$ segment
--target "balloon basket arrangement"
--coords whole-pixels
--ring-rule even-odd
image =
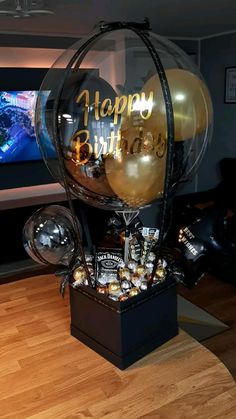
[[[186,54],[172,43],[150,31],[149,23],[146,19],[143,23],[123,22],[101,23],[87,39],[81,40],[63,53],[47,74],[41,87],[37,101],[35,122],[37,138],[45,162],[53,177],[65,187],[69,208],[54,205],[38,210],[27,222],[24,229],[24,243],[26,251],[35,260],[41,263],[55,265],[56,274],[61,277],[60,291],[62,295],[69,284],[71,315],[71,334],[120,368],[124,369],[178,333],[176,275],[182,274],[176,270],[175,259],[168,260],[163,251],[169,227],[170,204],[177,185],[195,174],[205,150],[211,132],[212,108],[210,96],[199,71]],[[102,243],[97,243],[96,249],[87,234],[88,230],[82,211],[78,220],[74,204],[75,197],[87,204],[100,209],[114,211],[115,215],[110,217],[110,232]],[[154,225],[143,227],[138,217],[142,209],[156,200],[160,201]],[[145,57],[145,65],[136,63],[137,57]],[[95,225],[99,226],[100,220],[95,216]]]

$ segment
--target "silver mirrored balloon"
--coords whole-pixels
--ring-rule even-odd
[[[25,249],[29,256],[38,263],[47,264],[61,264],[68,265],[73,255],[76,245],[76,234],[74,229],[73,220],[71,213],[67,208],[57,205],[53,205],[37,210],[27,221],[23,230],[23,241]],[[80,230],[82,229],[77,219]]]

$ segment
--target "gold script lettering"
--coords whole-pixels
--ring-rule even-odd
[[[130,95],[129,94],[128,99],[127,114],[128,118],[131,114],[133,105],[134,98],[135,99],[135,103],[140,101],[140,95],[138,93],[134,93],[136,94]]]
[[[141,117],[145,120],[149,119],[151,115],[153,106],[153,92],[151,91],[149,95],[149,97],[147,101],[147,113],[144,117],[143,111],[144,110],[140,109],[140,113]],[[143,91],[141,94],[141,103],[145,103],[146,99],[145,98],[145,94]],[[145,111],[146,113],[146,108]]]
[[[89,91],[87,90],[83,90],[79,95],[76,100],[77,105],[78,104],[82,98],[84,96],[85,96],[85,100],[84,115],[84,126],[88,127],[87,126],[88,122],[88,118],[89,102]]]
[[[122,96],[116,96],[114,102],[114,107],[112,104],[112,100],[109,98],[105,98],[101,103],[100,98],[100,92],[95,90],[94,103],[94,117],[96,121],[99,121],[100,119],[114,114],[113,119],[114,125],[117,125],[120,115],[126,111],[129,118],[136,107],[136,111],[139,112],[141,118],[145,120],[149,119],[152,113],[153,103],[153,92],[151,91],[147,100],[145,92],[141,92],[141,94],[136,93],[128,95],[128,97],[124,95]],[[76,99],[76,103],[79,104],[81,100],[84,100],[84,108],[83,123],[86,128],[88,124],[89,113],[89,109],[91,112],[90,103],[90,95],[89,90],[85,89],[79,94]]]
[[[114,109],[113,107],[112,114],[114,111],[114,125],[116,125],[118,121],[118,116],[122,114],[124,111],[127,105],[127,98],[126,96],[122,96],[120,97],[116,97],[115,100]]]
[[[87,130],[81,130],[77,132],[76,132],[71,141],[72,156],[74,152],[75,154],[75,159],[72,160],[74,160],[76,164],[86,164],[89,160],[93,152],[93,148],[91,144],[89,142],[88,144],[89,136],[89,131]],[[85,140],[81,142],[81,140],[80,136],[82,135],[85,134]]]

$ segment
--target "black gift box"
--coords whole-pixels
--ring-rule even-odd
[[[120,302],[114,301],[105,295],[97,293],[94,289],[84,286],[73,288],[70,284],[71,326],[71,334],[111,362],[119,368],[124,369],[170,339],[178,334],[177,313],[177,296],[176,283],[173,277],[170,276],[164,283],[156,285],[125,301]]]

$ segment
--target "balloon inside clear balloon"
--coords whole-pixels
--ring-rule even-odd
[[[63,184],[63,177],[58,164],[58,153],[62,158],[66,179],[73,194],[88,204],[106,209],[121,211],[144,207],[163,195],[167,150],[167,119],[166,108],[159,76],[150,53],[139,36],[130,30],[125,29],[101,34],[83,49],[83,40],[64,52],[48,73],[42,85],[36,109],[36,128],[38,141],[46,163],[54,178]],[[199,165],[210,137],[212,121],[212,107],[209,93],[198,69],[186,54],[172,43],[150,32],[149,38],[158,53],[166,74],[172,100],[175,126],[175,139],[172,184],[188,178],[194,173]]]
[[[53,205],[37,210],[27,221],[23,230],[23,242],[26,251],[32,259],[41,264],[48,264],[59,265],[57,264],[69,265],[69,264],[75,252],[77,240],[72,219],[71,212],[65,207],[57,205]],[[82,230],[78,220],[77,221],[80,231]]]

